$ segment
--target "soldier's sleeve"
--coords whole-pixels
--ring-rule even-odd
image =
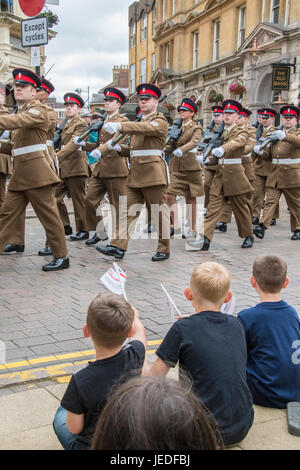
[[[55,110],[51,108],[48,113],[49,119],[49,133],[51,130],[51,135],[52,133],[53,137],[56,129],[56,125],[57,121],[56,114]]]
[[[117,152],[109,150],[106,142],[99,147],[99,149],[101,152],[102,156],[109,156],[113,157],[111,158],[128,156],[129,155],[124,155],[123,152]],[[124,145],[128,139],[128,135],[124,135],[122,139],[117,143],[121,145],[121,149],[122,151],[122,145]],[[129,122],[128,118],[124,116],[123,115],[121,120],[120,118],[120,122]],[[111,139],[113,140],[121,134],[118,130],[117,134],[116,132]]]
[[[300,147],[300,130],[297,130],[297,133],[294,134],[286,133],[286,138],[285,140],[289,143],[295,146],[296,147]]]
[[[73,133],[72,137],[69,142],[65,145],[63,149],[62,149],[57,152],[57,156],[60,162],[66,157],[71,154],[80,149],[80,147],[73,142],[73,137],[80,136],[86,129],[86,124],[83,120],[79,120],[81,121],[76,126]],[[86,149],[86,147],[84,147],[84,152]]]
[[[0,115],[0,129],[5,130],[5,129],[10,130],[24,128],[41,128],[45,127],[45,121],[48,121],[47,111],[45,107],[34,106],[23,112],[15,114],[8,114]]]
[[[252,153],[253,149],[256,144],[256,133],[251,131],[248,131],[248,139],[247,143],[245,147],[244,155],[248,155],[248,154]]]
[[[183,154],[195,148],[200,140],[201,140],[202,133],[202,129],[201,126],[197,126],[194,130],[191,140],[186,144],[179,148],[182,150]]]
[[[152,136],[163,135],[167,136],[168,128],[168,124],[166,120],[159,117],[148,122],[133,122],[131,121],[122,123],[121,130],[122,133],[130,135],[137,134],[142,134],[148,136]]]
[[[229,155],[237,150],[238,150],[246,146],[248,139],[248,132],[245,130],[241,131],[237,135],[233,137],[233,139],[222,145],[225,151],[224,155]]]

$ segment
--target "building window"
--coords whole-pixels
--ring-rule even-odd
[[[141,42],[145,40],[146,39],[147,29],[147,15],[144,11],[141,18]]]
[[[151,64],[152,62],[151,68],[152,74],[156,69],[156,54],[154,53],[152,53],[151,60],[152,61]]]
[[[162,22],[164,22],[166,17],[166,0],[162,0]]]
[[[130,93],[134,93],[135,91],[135,64],[131,64],[133,65],[130,65]]]
[[[165,66],[168,70],[170,67],[170,48],[169,44],[166,45],[165,54],[166,52],[165,57]]]
[[[13,0],[1,0],[0,3],[0,11],[3,12],[13,13]]]
[[[146,81],[146,58],[140,60],[140,83],[145,83]]]
[[[154,37],[156,30],[156,8],[154,8],[152,14],[152,34]]]
[[[193,69],[197,69],[198,65],[198,39],[199,37],[198,32],[194,32],[193,35]]]
[[[238,39],[237,48],[239,48],[243,43],[245,39],[245,35],[246,15],[246,8],[247,7],[243,6],[239,8],[239,16],[238,35]]]
[[[130,47],[134,47],[136,42],[136,22],[134,21],[132,21],[130,25]]]
[[[271,0],[270,20],[273,23],[278,24],[279,22],[279,14],[280,4],[280,0]]]
[[[214,33],[213,52],[213,60],[215,61],[219,60],[219,54],[220,36],[220,21],[218,20],[217,19],[214,23]]]

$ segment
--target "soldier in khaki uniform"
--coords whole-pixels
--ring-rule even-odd
[[[196,198],[204,195],[203,181],[201,168],[200,164],[196,161],[197,144],[201,138],[202,133],[202,129],[193,119],[198,110],[196,103],[192,100],[188,98],[184,98],[177,109],[182,120],[182,133],[177,141],[167,146],[166,150],[167,154],[172,154],[169,166],[170,172],[170,184],[168,188],[168,198],[167,196],[168,205],[173,208],[171,215],[174,228],[171,232],[171,236],[175,233],[179,233],[176,195],[184,196],[187,204],[191,205],[192,209],[192,218],[191,229],[187,234],[183,234],[183,238],[196,238],[196,230],[197,204]]]
[[[215,174],[211,188],[207,216],[204,223],[204,237],[199,240],[186,242],[186,250],[197,250],[208,251],[213,236],[216,224],[229,201],[233,210],[238,228],[239,236],[245,239],[241,248],[249,248],[253,246],[254,240],[252,228],[251,206],[252,192],[252,187],[246,175],[242,163],[242,159],[248,139],[248,133],[246,129],[242,129],[237,126],[238,115],[242,108],[239,102],[232,100],[223,101],[225,129],[224,134],[224,142],[222,146],[212,150],[212,154],[218,163],[218,167]]]
[[[254,228],[254,233],[260,239],[264,238],[265,230],[269,227],[281,195],[283,194],[285,198],[290,211],[290,220],[292,235],[291,240],[300,240],[300,130],[296,128],[297,123],[300,116],[300,110],[296,107],[292,105],[287,105],[282,107],[280,111],[283,129],[275,131],[278,142],[272,145],[263,152],[262,158],[272,162],[272,169],[267,178],[266,186],[267,190],[266,195],[266,200],[260,225]]]
[[[91,157],[99,159],[95,165],[89,182],[86,200],[86,218],[88,231],[96,231],[92,238],[86,241],[87,246],[93,245],[97,243],[101,240],[106,240],[108,237],[103,224],[103,217],[99,210],[99,205],[105,194],[107,193],[110,203],[114,210],[112,211],[113,231],[113,238],[118,238],[119,224],[119,198],[125,195],[126,191],[126,183],[128,172],[127,158],[121,156],[117,151],[112,149],[111,144],[112,135],[101,129],[98,133],[98,138],[96,143],[87,143],[85,149],[91,152]],[[121,105],[125,103],[126,99],[125,95],[119,90],[113,87],[109,87],[104,90],[105,102],[105,108],[107,115],[105,122],[125,122],[129,119],[120,115],[119,110]],[[121,150],[119,143],[117,147]],[[98,209],[98,216],[96,214]]]
[[[255,151],[257,148],[259,152],[259,145],[254,148],[252,156],[254,164],[255,178],[253,185],[254,190],[253,213],[253,225],[258,225],[259,223],[261,211],[265,197],[266,191],[266,184],[267,178],[272,169],[272,162],[262,159]],[[274,122],[277,112],[270,108],[262,108],[257,110],[263,129],[261,138],[267,138],[267,136],[276,130]],[[276,221],[279,217],[279,205],[278,203],[271,225],[275,225]]]
[[[13,143],[1,144],[1,149],[6,153],[12,153],[14,160],[14,172],[9,184],[6,198],[0,216],[0,252],[2,252],[6,242],[13,238],[14,229],[20,216],[24,214],[26,207],[30,202],[45,230],[52,249],[54,258],[51,262],[43,267],[43,271],[53,271],[69,267],[69,262],[63,226],[60,220],[54,195],[53,184],[57,183],[59,179],[49,164],[49,157],[46,144],[48,125],[48,116],[46,107],[36,99],[36,89],[40,84],[40,78],[29,70],[20,68],[13,71],[15,82],[14,93],[18,108],[18,113],[14,115],[4,115],[0,117],[0,129],[14,130]]]
[[[79,136],[86,130],[86,121],[80,117],[80,109],[84,106],[84,102],[80,96],[74,93],[65,93],[64,98],[66,115],[69,119],[61,134],[60,148],[57,154],[60,170],[61,181],[56,190],[56,194],[57,202],[61,218],[65,227],[69,227],[70,223],[67,210],[63,200],[68,191],[71,194],[74,211],[76,229],[76,233],[70,236],[70,240],[75,241],[89,239],[89,233],[87,229],[85,206],[86,192],[86,181],[89,175],[87,157],[85,152],[82,148],[83,143],[79,144],[74,137]]]
[[[252,112],[246,108],[242,108],[237,121],[237,126],[241,128],[246,129],[248,133],[248,140],[244,150],[244,153],[242,157],[242,164],[244,168],[247,178],[252,186],[255,179],[254,168],[252,158],[252,152],[254,147],[256,143],[256,129],[249,125],[250,115],[251,117]],[[217,229],[222,232],[227,232],[227,224],[231,223],[232,215],[232,209],[229,202],[228,203],[221,217],[221,221],[217,223],[216,228]],[[253,205],[251,203],[251,208]]]
[[[163,152],[168,131],[168,123],[163,114],[157,112],[158,102],[161,92],[159,88],[152,84],[142,84],[137,87],[137,92],[139,96],[139,104],[143,115],[142,122],[106,123],[102,129],[112,134],[118,131],[130,136],[130,156],[131,160],[129,173],[127,181],[127,210],[121,214],[120,223],[120,234],[119,239],[111,240],[111,244],[105,247],[97,246],[97,250],[105,255],[112,256],[118,259],[122,259],[127,248],[131,231],[140,212],[136,205],[141,209],[146,201],[151,204],[151,217],[160,221],[154,223],[158,229],[158,246],[157,253],[152,257],[152,261],[162,261],[169,258],[170,244],[170,215],[167,203],[168,169],[163,157]],[[123,151],[127,150],[122,145]]]
[[[7,154],[0,153],[0,211],[5,199],[6,191],[6,182],[7,176],[12,174],[12,166],[11,159],[10,155],[5,155]],[[8,113],[7,109],[3,106],[5,101],[6,89],[5,85],[0,82],[0,116]],[[7,139],[9,136],[9,131],[0,131],[0,140]]]

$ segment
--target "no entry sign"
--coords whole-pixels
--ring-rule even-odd
[[[25,15],[31,17],[35,16],[40,13],[43,8],[45,4],[45,0],[19,0],[19,2],[21,9]]]

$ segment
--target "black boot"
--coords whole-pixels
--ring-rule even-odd
[[[68,236],[73,234],[73,231],[71,226],[69,225],[65,225],[67,226],[64,226],[65,235]]]
[[[259,225],[259,218],[257,217],[252,217],[252,225]]]
[[[264,238],[266,227],[265,228],[264,224],[260,223],[259,226],[254,227],[253,232],[257,238],[262,239]]]
[[[169,257],[169,253],[162,253],[158,252],[153,256],[152,257],[152,261],[163,261],[168,259]]]
[[[74,241],[78,241],[87,240],[89,237],[89,232],[83,231],[84,232],[78,231],[80,232],[76,232],[76,234],[70,236],[70,240]]]
[[[206,237],[203,235],[202,234],[201,238],[194,241],[190,241],[186,242],[185,246],[185,250],[188,251],[208,251],[210,247],[210,240]]]
[[[251,248],[253,246],[254,242],[254,238],[253,236],[249,236],[245,238],[243,243],[241,247],[244,248]]]
[[[300,230],[296,230],[293,234],[291,238],[291,240],[300,240]]]
[[[97,244],[100,241],[104,241],[108,239],[108,236],[103,233],[102,237],[100,238],[97,233],[96,231],[95,234],[89,239],[84,243],[89,246]]]
[[[52,255],[52,251],[50,246],[47,246],[42,249],[38,251],[38,255],[41,256],[47,256]]]
[[[69,258],[53,258],[49,264],[43,266],[42,269],[44,271],[55,271],[69,268],[70,264],[69,262]]]
[[[23,245],[13,244],[9,244],[7,245],[6,245],[3,252],[6,253],[16,252],[17,253],[23,253],[25,248],[25,246]]]
[[[271,221],[270,226],[275,226],[276,224],[276,220],[274,217]]]
[[[222,222],[218,222],[216,225],[215,229],[225,233],[227,230],[227,223]]]
[[[122,250],[116,247],[109,245],[104,246],[96,246],[96,250],[103,254],[107,256],[113,256],[117,259],[123,259],[125,252],[125,250]]]

